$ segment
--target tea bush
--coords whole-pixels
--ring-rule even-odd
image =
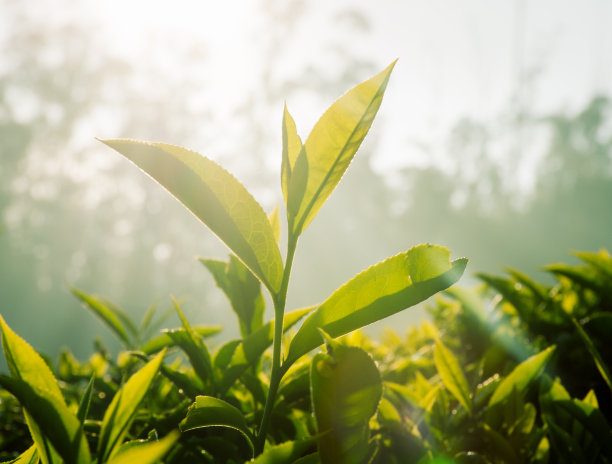
[[[515,270],[506,279],[482,274],[483,287],[472,290],[449,287],[463,275],[467,259],[450,260],[450,251],[437,245],[419,245],[368,268],[343,285],[321,304],[287,312],[285,302],[297,241],[340,180],[369,129],[381,103],[394,64],[346,93],[325,112],[303,144],[291,116],[284,109],[281,181],[286,210],[286,255],[283,261],[279,248],[281,225],[278,209],[268,216],[246,189],[229,173],[209,159],[181,147],[127,140],[104,141],[154,178],[208,226],[233,252],[227,261],[201,259],[227,297],[239,323],[241,337],[210,351],[206,340],[221,328],[191,326],[176,300],[171,307],[180,317],[181,327],[159,331],[167,312],[156,318],[152,307],[138,324],[107,299],[72,288],[74,295],[110,328],[125,348],[115,359],[99,341],[94,354],[83,364],[65,350],[55,364],[39,355],[0,318],[3,348],[11,376],[0,375],[1,458],[16,463],[207,463],[262,463],[557,462],[612,462],[610,427],[610,350],[609,343],[612,261],[606,252],[578,254],[585,266],[549,266],[559,283],[551,288],[541,285]],[[445,291],[429,309],[434,321],[411,329],[406,337],[390,332],[380,344],[357,330],[427,299],[440,291]],[[270,294],[276,318],[264,322],[264,287]],[[310,356],[311,351],[324,344],[327,350]]]

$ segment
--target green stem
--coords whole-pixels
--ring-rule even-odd
[[[275,313],[274,329],[272,366],[269,390],[265,405],[261,424],[257,436],[255,446],[255,454],[258,455],[263,452],[272,411],[279,385],[282,378],[281,365],[281,355],[283,328],[283,321],[290,273],[297,243],[297,237],[290,236],[288,242],[287,256],[281,286],[279,293],[273,296],[273,301]]]

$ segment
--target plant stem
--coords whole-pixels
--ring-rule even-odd
[[[274,328],[272,367],[268,394],[265,405],[261,424],[257,436],[255,446],[255,454],[258,455],[263,451],[266,439],[269,424],[273,407],[280,382],[282,378],[281,365],[281,355],[283,328],[283,323],[288,285],[298,237],[293,237],[291,233],[288,242],[287,254],[283,277],[279,293],[273,296],[273,301],[275,313]]]

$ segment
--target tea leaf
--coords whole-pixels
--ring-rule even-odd
[[[288,185],[291,179],[295,163],[303,147],[302,142],[297,132],[296,125],[285,104],[283,115],[282,128],[282,145],[283,149],[282,153],[281,172],[281,185],[286,207],[288,205]]]
[[[56,380],[48,366],[36,351],[13,331],[0,315],[0,330],[2,334],[2,343],[7,364],[13,377],[0,376],[0,384],[18,399],[25,410],[28,423],[42,460],[49,461],[53,451],[48,449],[47,439],[56,451],[67,463],[90,463],[90,454],[86,440],[81,434],[79,421],[68,408]]]
[[[36,444],[31,446],[14,460],[2,464],[38,464],[39,458]]]
[[[122,452],[118,452],[107,464],[131,464],[135,463],[142,464],[154,464],[158,462],[165,456],[180,437],[180,433],[176,430],[167,435],[162,439],[158,441],[149,442],[134,446],[127,450]]]
[[[472,410],[472,405],[470,393],[465,376],[458,361],[449,349],[439,339],[435,341],[434,356],[434,362],[444,385],[465,409],[471,414]]]
[[[295,125],[285,110],[283,138],[284,179],[287,184],[283,189],[286,199],[290,233],[297,237],[304,231],[339,182],[370,128],[382,101],[382,98],[395,62],[386,69],[350,90],[332,104],[315,125],[299,153],[296,156],[299,139],[295,133]]]
[[[281,224],[280,220],[279,209],[277,205],[272,213],[268,217],[273,231],[274,237],[277,243],[277,245],[280,240],[281,234]]]
[[[153,354],[164,348],[172,346],[175,343],[172,338],[167,332],[184,332],[185,328],[176,328],[174,329],[170,329],[143,345],[140,350],[149,355]],[[222,326],[195,326],[191,329],[201,337],[206,338],[220,333],[223,328]]]
[[[197,396],[194,404],[189,408],[186,418],[180,423],[180,427],[183,432],[198,428],[209,427],[226,427],[235,429],[242,433],[247,440],[252,452],[254,451],[253,440],[253,436],[241,411],[228,403],[217,398],[208,396]]]
[[[91,310],[105,323],[110,327],[113,332],[117,335],[127,348],[131,349],[135,348],[132,340],[128,334],[128,329],[133,336],[138,332],[130,318],[118,307],[112,303],[98,296],[89,294],[73,287],[69,290],[78,298],[79,298],[85,307]]]
[[[100,432],[98,447],[99,463],[110,459],[120,445],[123,438],[128,431],[131,424],[141,403],[149,389],[159,369],[166,351],[162,350],[159,354],[145,365],[126,382],[115,395],[104,415]]]
[[[95,377],[93,374],[85,390],[82,395],[77,412],[76,416],[80,423],[82,428],[85,420],[88,414],[92,396]]]
[[[336,342],[331,345],[330,354],[320,353],[314,356],[311,365],[311,392],[313,408],[319,434],[317,441],[320,459],[323,464],[366,463],[370,451],[369,440],[369,421],[376,411],[382,395],[382,381],[378,370],[374,362],[365,351],[356,347],[345,346]]]
[[[543,371],[555,349],[554,345],[539,353],[530,357],[514,368],[512,372],[502,380],[491,397],[488,405],[490,409],[495,404],[505,401],[511,394],[514,389],[521,395],[528,387]]]
[[[333,337],[337,337],[389,316],[418,303],[455,283],[463,273],[468,260],[464,258],[449,262],[449,249],[433,245],[419,245],[373,266],[359,274],[339,288],[308,317],[291,342],[286,362],[287,366],[322,343],[317,329],[322,329]]]
[[[246,336],[261,326],[263,322],[263,316],[265,305],[259,280],[234,256],[230,255],[229,262],[199,258],[200,262],[210,271],[214,278],[216,285],[223,291],[230,301],[232,308],[238,317],[242,336]]]
[[[597,368],[608,387],[612,392],[612,375],[606,364],[594,343],[579,322],[573,317],[571,319],[578,333],[588,350],[595,363]]]
[[[194,332],[182,311],[179,304],[173,299],[175,307],[183,326],[183,330],[174,330],[165,332],[172,338],[173,342],[183,350],[187,356],[195,372],[202,381],[204,385],[210,384],[214,385],[215,381],[210,354],[206,345],[198,334]]]
[[[128,140],[106,140],[102,142],[116,150],[138,166],[163,186],[189,209],[221,239],[267,287],[275,295],[280,289],[283,270],[282,260],[271,225],[265,212],[243,185],[218,164],[199,154],[181,147],[160,143],[151,143]]]
[[[274,446],[272,446],[264,451],[265,452],[255,459],[252,464],[291,464],[309,451],[314,450],[316,442],[314,438],[309,438],[307,439],[287,442]]]
[[[221,390],[223,391],[229,388],[240,376],[248,367],[256,364],[264,352],[273,343],[274,327],[274,320],[269,322],[242,340],[236,347],[233,352],[230,364],[224,371]],[[314,308],[310,307],[293,311],[288,313],[284,317],[284,324],[283,331],[287,330],[295,324]]]

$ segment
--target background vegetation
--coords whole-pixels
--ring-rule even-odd
[[[609,38],[605,33],[605,7],[594,1],[578,11],[554,7],[557,34],[543,20],[542,12],[519,1],[505,3],[498,16],[473,4],[459,17],[449,4],[442,20],[450,32],[434,29],[430,36],[414,24],[435,17],[435,10],[422,12],[415,6],[401,8],[392,1],[376,14],[355,3],[323,11],[302,2],[253,2],[239,19],[247,35],[232,43],[228,38],[237,33],[221,12],[210,15],[227,28],[218,41],[176,34],[168,40],[170,28],[157,27],[156,35],[142,32],[142,41],[163,58],[155,58],[130,42],[130,26],[160,23],[150,14],[137,15],[129,8],[119,20],[112,10],[100,14],[88,3],[65,5],[41,1],[35,10],[17,1],[3,0],[2,65],[0,69],[0,264],[1,312],[20,334],[51,355],[67,343],[79,358],[89,356],[92,335],[100,332],[100,324],[82,313],[66,284],[107,295],[136,317],[155,301],[168,306],[167,294],[186,296],[185,311],[195,322],[221,324],[238,333],[237,324],[225,318],[227,303],[195,259],[197,255],[224,257],[225,251],[199,229],[198,224],[174,202],[97,145],[92,137],[122,135],[181,143],[224,161],[270,210],[280,199],[280,191],[267,189],[277,174],[281,101],[319,113],[341,91],[399,55],[395,89],[424,74],[420,52],[433,67],[395,110],[387,100],[390,116],[377,122],[379,135],[370,137],[346,179],[304,238],[294,269],[296,279],[311,282],[310,291],[294,288],[290,307],[314,304],[358,270],[406,245],[429,241],[446,245],[458,256],[470,256],[470,270],[496,272],[505,264],[537,276],[540,264],[564,259],[569,249],[595,250],[610,243],[610,104],[606,75]],[[473,56],[458,49],[459,67],[452,68],[450,47],[469,36],[462,27],[475,24],[471,45],[483,44],[483,37],[502,44],[487,25],[499,22],[510,30],[503,48]],[[210,98],[220,92],[219,77],[249,75],[222,95],[237,94],[224,106]],[[489,110],[473,111],[448,102],[464,93]],[[327,32],[308,47],[298,40],[313,23]],[[235,59],[237,49],[256,43],[257,64]],[[474,84],[499,103],[494,107],[472,90],[458,69],[469,71]],[[498,76],[485,62],[497,55],[507,66],[493,85],[486,75]],[[408,35],[388,37],[382,31],[397,31],[391,17],[414,27]],[[332,250],[338,259],[327,266],[323,277],[315,264]],[[418,319],[409,311],[396,321],[405,325]],[[390,152],[400,161],[385,168]],[[182,20],[187,21],[189,8],[181,3]],[[513,174],[527,172],[523,186]],[[244,20],[244,16],[256,12],[257,21]],[[104,336],[113,351],[119,346]],[[215,20],[201,19],[209,29]],[[361,52],[380,45],[371,55]],[[501,86],[506,93],[490,93]],[[555,58],[565,56],[565,67]],[[213,61],[225,53],[225,61]]]

